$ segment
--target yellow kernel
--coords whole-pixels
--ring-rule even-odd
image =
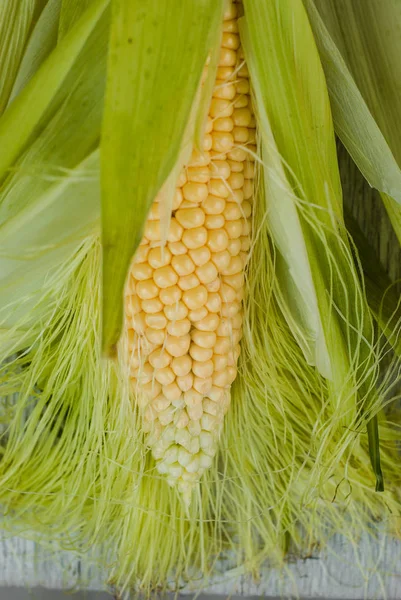
[[[239,219],[240,219],[242,215],[240,206],[235,202],[227,202],[226,205],[225,209],[223,213],[225,219],[228,221]]]
[[[237,143],[245,143],[248,141],[249,135],[249,129],[246,127],[235,127],[233,130],[232,135],[233,133],[234,141]]]
[[[243,108],[248,106],[249,102],[249,96],[247,95],[240,95],[238,96],[237,96],[234,102],[234,106],[236,109],[239,108]]]
[[[241,205],[241,209],[244,217],[249,218],[251,215],[252,211],[252,207],[249,201],[245,200]]]
[[[241,205],[244,199],[242,189],[231,189],[230,194],[230,201],[234,201],[237,205]],[[243,175],[241,174],[234,174],[237,175]]]
[[[240,253],[241,249],[241,238],[236,238],[231,240],[230,239],[227,249],[231,255],[232,256],[236,256]]]
[[[240,162],[232,160],[229,161],[230,168],[232,172],[242,172],[244,169],[244,162]]]
[[[226,179],[230,176],[231,172],[230,166],[227,161],[221,160],[216,160],[211,163],[210,172],[210,176],[213,178],[222,178]]]
[[[228,363],[228,357],[229,356],[225,355],[214,354],[212,360],[213,360],[214,370],[217,371],[225,369]]]
[[[226,228],[219,230],[208,230],[207,244],[211,252],[220,252],[226,249],[228,244],[229,238]]]
[[[171,360],[170,354],[163,349],[156,349],[150,354],[148,359],[151,366],[155,369],[162,369],[166,367],[170,364]]]
[[[216,331],[219,325],[220,321],[220,317],[215,313],[210,313],[195,324],[196,329],[203,331]]]
[[[182,294],[181,289],[176,285],[175,285],[159,290],[159,297],[161,301],[162,301],[164,305],[172,305],[176,303],[180,300]]]
[[[213,130],[217,132],[229,132],[233,131],[234,127],[234,122],[232,118],[230,117],[220,117],[222,118],[217,118],[213,123]]]
[[[158,288],[152,279],[146,279],[148,280],[138,281],[136,285],[136,292],[139,298],[143,300],[148,300],[157,297],[159,290]]]
[[[177,187],[181,187],[186,183],[187,179],[187,177],[185,169],[182,169],[178,177],[177,183]]]
[[[224,32],[222,37],[222,41],[221,43],[223,47],[228,48],[235,50],[239,49],[240,43],[239,36],[233,33]]]
[[[216,279],[209,283],[205,285],[209,293],[214,293],[219,291],[221,282],[220,279],[221,278],[216,278]]]
[[[191,323],[189,319],[183,319],[181,320],[169,322],[167,326],[167,330],[170,335],[178,337],[186,334],[190,332],[191,327]]]
[[[239,162],[244,162],[249,156],[248,152],[243,148],[239,147],[234,147],[227,155],[228,159],[232,161]]]
[[[211,359],[213,353],[213,349],[201,347],[194,343],[191,343],[189,350],[189,353],[193,361],[203,362]],[[192,366],[192,371],[197,374],[194,369],[194,362]]]
[[[182,393],[182,392],[178,386],[174,381],[173,383],[166,385],[162,387],[164,397],[170,401],[171,402],[177,400],[181,397]]]
[[[204,166],[205,167],[188,167],[187,172],[188,181],[198,183],[206,183],[210,180],[210,175],[208,167]]]
[[[147,218],[150,220],[159,220],[160,218],[160,213],[159,204],[155,202],[154,202],[151,207],[149,211],[148,216]]]
[[[183,392],[187,392],[192,389],[193,384],[193,380],[194,378],[192,372],[190,372],[185,375],[181,376],[177,376],[177,384]],[[191,362],[191,366],[192,365],[192,361],[190,358]],[[184,396],[184,402],[185,400],[185,394]]]
[[[220,271],[227,267],[229,265],[231,258],[231,256],[228,250],[222,250],[224,251],[212,253],[212,259],[211,257],[212,262],[216,265],[217,269]]]
[[[212,131],[213,127],[213,122],[210,116],[207,116],[206,124],[205,129],[206,133],[210,133]]]
[[[168,288],[174,285],[178,280],[178,275],[170,265],[156,269],[153,274],[153,279],[156,285],[160,288]]]
[[[157,312],[159,313],[151,314],[146,314],[145,319],[147,326],[154,329],[163,329],[165,328],[167,324],[167,320],[163,312]]]
[[[171,403],[169,399],[164,396],[163,394],[159,394],[159,395],[152,403],[152,408],[158,412],[161,412],[165,410],[169,407]]]
[[[234,239],[238,238],[241,236],[243,228],[242,222],[241,218],[237,220],[230,221],[226,221],[225,225],[225,229],[229,238]]]
[[[212,378],[214,386],[223,388],[224,387],[228,384],[228,380],[226,372],[226,369],[219,371],[215,371]]]
[[[147,300],[142,300],[142,308],[145,313],[152,314],[158,313],[163,309],[163,305],[159,298],[155,298]]]
[[[230,195],[230,191],[225,180],[219,179],[212,179],[209,183],[209,192],[212,197],[226,198]],[[208,195],[208,200],[210,197]]]
[[[184,231],[182,238],[183,243],[185,244],[188,249],[195,249],[200,247],[206,244],[208,234],[207,229],[203,227],[197,227],[193,229],[187,230]]]
[[[180,412],[180,413],[175,416],[174,423],[177,429],[184,429],[188,425],[189,421],[189,417],[185,409]],[[181,461],[178,463],[183,466],[188,464],[192,461],[192,456],[193,455],[181,448],[179,456],[181,457]],[[184,459],[182,453],[187,454],[188,460]],[[177,458],[178,461],[178,455]],[[171,467],[170,470],[171,473]]]
[[[174,217],[170,220],[170,225],[168,233],[167,240],[170,242],[177,242],[181,240],[182,232],[183,234],[183,229],[182,227]]]
[[[209,113],[211,117],[220,119],[232,116],[234,111],[234,107],[231,101],[223,99],[217,98],[212,98]],[[242,108],[238,110],[243,110]]]
[[[184,376],[188,374],[191,370],[192,364],[192,360],[188,355],[184,355],[179,357],[173,358],[171,365],[172,369],[177,376]]]
[[[221,196],[212,195],[208,195],[207,200],[203,201],[201,206],[204,211],[206,215],[214,215],[221,214],[224,210],[226,202]],[[223,187],[226,189],[226,186]]]
[[[206,376],[207,373],[210,373],[210,367],[209,363],[212,361],[207,361],[203,363],[197,363],[196,369],[197,373],[201,373],[201,375],[194,377],[193,388],[203,396],[209,393],[212,387],[213,382],[211,376]]]
[[[249,77],[249,72],[246,64],[244,61],[238,71],[238,76],[242,78],[243,77]]]
[[[160,345],[162,345],[164,341],[165,336],[165,332],[164,329],[156,329],[148,327],[146,327],[145,332],[144,332],[147,339],[151,344]]]
[[[151,266],[147,263],[140,263],[138,264],[133,264],[131,268],[131,273],[133,277],[137,280],[144,280],[148,279],[152,277],[152,271],[153,273]]]
[[[232,173],[228,179],[228,184],[232,191],[233,190],[240,190],[244,185],[244,177],[243,173]]]
[[[228,366],[227,370],[226,371],[227,385],[231,385],[234,381],[237,375],[237,370],[235,366]]]
[[[197,287],[187,290],[183,293],[183,301],[187,306],[191,310],[195,310],[204,306],[207,300],[208,294],[206,288],[202,285],[197,286]]]
[[[196,266],[201,266],[207,262],[210,258],[211,254],[209,249],[205,246],[198,248],[189,250],[189,255]]]
[[[209,332],[194,330],[191,337],[193,341],[198,346],[202,348],[213,348],[216,341],[216,334],[213,332]],[[197,360],[199,359],[194,358]]]
[[[235,51],[228,48],[223,48],[223,46],[220,50],[220,52],[219,63],[218,61],[219,66],[232,66],[236,65],[237,59],[237,55]]]
[[[227,284],[223,282],[221,286],[221,288],[219,292],[221,298],[224,303],[230,303],[235,301],[236,297],[236,291],[232,287]]]
[[[254,162],[248,161],[246,161],[244,167],[244,178],[247,179],[253,179],[255,176],[255,167]]]
[[[232,19],[234,20],[224,21],[223,24],[223,31],[226,32],[238,32],[238,24],[236,19]]]
[[[195,323],[203,319],[207,316],[208,312],[207,308],[203,305],[202,307],[195,310],[191,310],[188,314],[188,318],[190,319],[191,323]]]
[[[160,394],[161,390],[161,386],[157,381],[153,380],[154,381],[148,382],[149,383],[143,385],[143,391],[150,397],[155,398]]]
[[[217,278],[218,272],[215,265],[211,261],[196,269],[196,274],[199,279],[201,283],[205,284],[209,283]]]
[[[150,249],[148,257],[148,261],[151,266],[156,269],[164,266],[169,264],[171,259],[171,253],[168,248],[164,247],[157,247]]]
[[[249,108],[236,108],[233,113],[233,117],[234,125],[240,127],[249,127],[249,124],[252,116],[251,112]]]
[[[222,80],[227,80],[231,78],[235,75],[235,68],[231,67],[218,66],[216,74],[216,78]]]
[[[223,303],[222,306],[221,313],[222,317],[227,318],[231,318],[235,316],[240,310],[240,303],[238,302],[230,302],[228,303]]]
[[[133,316],[132,320],[132,324],[136,332],[140,334],[143,334],[145,330],[146,326],[146,322],[145,320],[146,314],[143,310]]]
[[[251,231],[251,224],[250,220],[242,219],[242,224],[241,222],[242,228],[241,235],[245,236],[249,236]]]
[[[249,94],[250,90],[249,81],[248,79],[240,79],[236,81],[236,89],[238,94]]]
[[[213,214],[211,215],[207,215],[205,219],[205,223],[204,224],[207,229],[220,229],[224,227],[225,221],[225,220],[222,214]]]
[[[213,349],[202,349],[205,357],[207,352],[207,356],[211,357],[207,359],[195,360],[193,361],[192,370],[195,376],[201,378],[207,378],[212,376],[214,371],[214,366],[211,358],[213,355]],[[208,383],[209,390],[213,384],[213,378]]]
[[[237,16],[237,5],[230,1],[226,3],[224,10],[223,17],[223,21],[230,21],[236,18]]]
[[[152,221],[148,220],[146,223],[145,227],[144,236],[147,240],[152,241],[159,241],[160,239],[160,221]]]
[[[229,100],[233,100],[236,95],[236,90],[235,85],[231,82],[225,82],[221,80],[216,80],[215,86],[213,90],[213,98],[221,98]]]
[[[237,255],[238,256],[232,256],[230,263],[228,266],[222,273],[224,276],[229,275],[236,275],[236,274],[241,272],[243,268],[243,265],[241,257]]]
[[[203,400],[203,395],[192,388],[191,390],[190,390],[184,394],[184,400],[186,405],[190,407],[195,407],[193,406],[201,405]]]
[[[125,314],[128,316],[132,316],[140,312],[141,310],[141,303],[138,297],[134,294],[134,295],[127,296],[125,300]],[[209,252],[209,258],[210,256],[210,250]]]
[[[186,255],[174,256],[171,263],[174,269],[179,276],[185,276],[190,274],[194,272],[195,266],[189,255],[185,254]]]
[[[234,144],[234,140],[233,135],[229,132],[222,132],[214,131],[212,134],[212,147],[214,151],[221,153],[225,153],[230,152]]]
[[[173,200],[172,209],[173,210],[174,210],[178,209],[181,204],[183,200],[183,196],[181,191],[178,187],[175,191]]]
[[[243,190],[245,200],[249,200],[252,197],[253,193],[253,184],[252,180],[248,179],[247,179],[244,181]]]
[[[178,282],[179,287],[183,290],[188,290],[192,289],[196,287],[200,284],[200,281],[197,276],[193,273],[182,277],[181,276]]]
[[[208,151],[211,149],[212,145],[212,139],[210,134],[205,134],[203,140],[202,147],[204,151]]]
[[[194,203],[198,203],[203,201],[207,196],[208,192],[207,185],[203,183],[188,182],[188,183],[184,185],[182,189],[184,198],[188,201]]]
[[[162,385],[168,385],[174,382],[175,377],[174,373],[171,368],[167,366],[167,367],[159,369],[155,369],[155,371],[154,375],[156,380]]]
[[[194,148],[190,159],[190,163],[191,167],[206,166],[210,163],[210,156],[209,152],[202,151],[204,152],[200,152],[195,148]]]
[[[215,292],[214,294],[213,292],[208,294],[208,300],[205,306],[207,310],[213,313],[215,313],[219,312],[221,305],[221,300],[219,294]]]
[[[175,256],[184,255],[187,251],[187,249],[185,245],[180,241],[176,242],[171,242],[168,244],[168,248],[171,253]]]
[[[185,318],[188,314],[188,309],[182,301],[177,302],[170,305],[164,306],[164,313],[168,319],[172,321],[175,320],[181,320]]]
[[[185,208],[177,211],[175,215],[179,223],[186,229],[192,229],[203,225],[205,218],[205,214],[201,208]]]
[[[174,357],[180,357],[188,353],[188,351],[191,342],[191,338],[189,334],[187,334],[179,337],[175,336],[168,336],[166,341],[165,346],[170,355]]]
[[[227,355],[231,349],[232,345],[230,338],[227,335],[226,337],[220,336],[221,337],[217,337],[214,349],[214,353],[220,355]]]
[[[246,252],[248,251],[251,245],[251,242],[249,236],[241,236],[240,241],[241,239],[241,251]]]
[[[237,290],[242,288],[244,284],[244,275],[242,270],[238,273],[234,275],[228,276],[224,276],[224,282],[228,284],[232,287]]]

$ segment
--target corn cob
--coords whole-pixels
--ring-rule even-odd
[[[161,242],[159,198],[155,200],[148,217],[142,242],[134,258],[126,291],[126,319],[130,360],[130,375],[143,416],[143,426],[159,472],[165,474],[170,484],[175,484],[186,495],[207,467],[211,466],[224,416],[230,404],[230,387],[236,377],[241,335],[244,269],[250,244],[252,181],[254,177],[255,121],[251,110],[248,73],[242,57],[237,22],[238,4],[230,3],[224,15],[222,42],[215,84],[207,121],[202,151],[194,150],[190,160],[179,176],[175,193],[171,222],[165,247]]]

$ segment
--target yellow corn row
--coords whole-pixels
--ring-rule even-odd
[[[219,64],[201,152],[194,150],[189,163],[181,172],[176,188],[171,222],[166,245],[162,246],[158,198],[154,203],[149,214],[143,239],[134,259],[126,292],[126,322],[128,329],[131,378],[143,417],[143,427],[160,473],[166,474],[170,484],[177,484],[182,492],[188,493],[203,471],[211,465],[224,417],[230,402],[230,388],[236,376],[240,346],[242,319],[241,305],[244,287],[244,269],[250,244],[250,222],[254,172],[255,136],[255,123],[250,104],[248,73],[241,54],[237,23],[237,4],[230,3],[225,13]]]

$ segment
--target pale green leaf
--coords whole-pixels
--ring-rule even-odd
[[[49,0],[42,12],[36,24],[25,50],[9,99],[9,104],[18,95],[35,73],[56,45],[57,41],[58,23],[61,5],[61,0]]]
[[[94,0],[61,0],[62,4],[60,17],[59,28],[59,40],[61,40],[72,27],[79,19],[88,7]]]
[[[401,86],[401,3],[397,0],[366,0],[362,3],[358,0],[304,0],[321,57],[329,90],[336,132],[370,185],[401,203],[401,143],[399,133],[399,125],[401,118],[401,104],[400,100]],[[401,229],[397,232],[401,240]]]
[[[69,74],[78,56],[91,33],[102,16],[108,3],[108,0],[96,0],[84,14],[77,24],[56,48],[40,68],[35,77],[31,79],[23,91],[9,107],[0,119],[0,137],[2,141],[0,148],[0,181],[3,179],[15,160],[27,144],[49,106],[52,102]]]
[[[6,106],[25,47],[29,34],[35,10],[35,0],[3,0],[0,3],[0,109],[0,116]]]
[[[101,152],[102,198],[103,283],[103,347],[108,354],[112,353],[119,338],[123,321],[122,314],[123,290],[128,269],[133,255],[141,239],[147,212],[157,193],[178,160],[182,141],[196,96],[206,58],[218,42],[223,6],[222,0],[192,0],[164,3],[159,0],[149,0],[145,3],[139,0],[114,0],[109,57],[108,82]]]
[[[328,377],[332,403],[338,407],[338,426],[348,426],[357,415],[369,409],[375,401],[374,376],[376,362],[372,321],[347,240],[343,219],[341,190],[331,112],[325,79],[312,32],[302,0],[244,0],[245,16],[241,23],[242,39],[256,99],[256,111],[261,139],[267,207],[273,241],[280,255],[278,275],[287,300],[281,307],[298,340],[303,330],[303,341],[309,342],[309,359],[314,358],[323,376]],[[367,420],[370,453],[378,489],[382,489],[383,484],[380,464],[377,419]]]

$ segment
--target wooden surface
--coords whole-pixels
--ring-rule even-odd
[[[383,535],[376,544],[364,537],[355,548],[337,536],[325,551],[307,560],[299,560],[289,564],[284,572],[268,568],[257,583],[237,572],[229,572],[222,578],[209,582],[207,592],[227,595],[232,594],[244,596],[317,598],[359,600],[376,600],[380,599],[397,600],[401,597],[401,544]],[[71,553],[59,552],[54,548],[43,548],[32,542],[16,538],[0,540],[0,585],[7,586],[17,585],[31,587],[41,586],[68,590],[75,589],[104,590],[105,573],[97,566],[95,549],[82,561]],[[401,254],[378,195],[368,187],[341,147],[339,151],[343,181],[345,200],[371,243],[377,251],[381,261],[393,279],[401,277]]]

